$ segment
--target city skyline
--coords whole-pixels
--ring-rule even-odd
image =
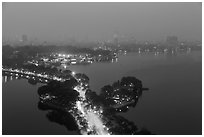
[[[121,37],[134,37],[136,40],[165,41],[166,37],[174,35],[178,37],[182,41],[194,41],[198,40],[201,41],[202,31],[202,10],[201,3],[195,2],[197,3],[4,3],[2,18],[3,32],[3,40],[13,40],[20,39],[23,35],[27,35],[29,39],[44,41],[61,41],[76,40],[83,41],[112,40],[115,34]]]
[[[202,19],[202,2],[196,2],[107,2],[66,2],[2,2],[2,107],[2,135],[202,135]]]

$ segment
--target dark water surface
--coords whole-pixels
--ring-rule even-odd
[[[46,118],[47,111],[42,111],[38,109],[39,96],[37,92],[38,87],[43,84],[38,84],[37,86],[31,85],[26,81],[28,80],[15,80],[3,84],[3,90],[2,97],[3,103],[2,107],[3,111],[2,116],[2,121],[3,125],[2,128],[3,134],[29,134],[33,135],[40,134],[77,134],[75,133],[67,130],[65,127],[50,121]]]
[[[202,63],[201,52],[193,52],[188,54],[172,55],[166,55],[142,54],[132,53],[119,57],[118,62],[112,63],[98,63],[85,66],[71,66],[70,69],[74,71],[84,73],[89,76],[90,80],[91,89],[99,93],[101,87],[105,85],[110,84],[124,76],[134,76],[142,81],[144,86],[150,89],[149,91],[144,91],[143,95],[135,108],[131,108],[127,113],[121,113],[122,116],[134,122],[137,126],[146,128],[156,134],[201,134],[202,126]],[[47,112],[39,110],[37,106],[39,99],[37,92],[37,88],[41,85],[34,86],[27,83],[27,80],[15,80],[3,84],[3,112],[2,116],[3,124],[3,134],[76,134],[76,131],[68,131],[65,127],[53,122],[50,122],[46,117]]]

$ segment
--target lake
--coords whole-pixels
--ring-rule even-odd
[[[139,127],[145,127],[153,133],[156,134],[202,134],[202,56],[201,51],[197,51],[186,54],[168,55],[163,54],[155,55],[152,53],[145,53],[141,54],[135,53],[130,53],[126,55],[119,56],[118,61],[111,63],[94,63],[90,65],[70,66],[70,70],[81,73],[85,73],[90,79],[90,83],[91,89],[99,93],[101,88],[105,85],[112,84],[114,81],[119,80],[124,76],[134,76],[142,81],[144,87],[150,88],[149,90],[144,92],[137,105],[135,108],[131,108],[128,112],[119,114],[134,122]],[[63,126],[53,122],[50,122],[46,117],[47,111],[38,110],[38,105],[39,97],[37,93],[37,88],[43,84],[32,85],[28,84],[27,80],[13,80],[2,84],[3,111],[2,115],[3,129],[3,134],[77,134],[77,131],[69,131]]]

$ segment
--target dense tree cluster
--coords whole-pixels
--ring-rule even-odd
[[[140,129],[132,122],[128,120],[121,116],[117,115],[117,111],[114,111],[112,107],[110,105],[106,104],[107,102],[107,98],[111,99],[110,97],[117,93],[118,95],[118,93],[130,96],[134,94],[128,92],[138,92],[135,90],[142,90],[142,85],[141,81],[133,77],[123,77],[121,80],[113,83],[112,86],[108,85],[103,87],[101,95],[97,95],[96,92],[92,91],[88,89],[85,95],[87,100],[90,104],[90,106],[94,106],[103,107],[103,116],[104,114],[103,120],[106,121],[106,126],[110,128],[110,132],[117,135],[149,135],[152,133],[151,132],[144,128]],[[45,102],[40,102],[38,106],[41,110],[45,110],[49,109],[54,110],[47,114],[47,117],[51,122],[55,122],[61,125],[63,125],[69,130],[77,130],[76,123],[73,123],[74,122],[72,117],[64,111],[61,111],[64,109],[58,109],[60,108],[64,108],[68,106],[69,106],[70,102],[74,102],[78,99],[77,97],[78,95],[74,89],[73,91],[73,87],[77,86],[78,82],[77,80],[73,78],[64,82],[51,81],[45,86],[40,87],[38,91],[38,92],[40,96],[49,94],[50,96],[54,96],[57,98],[53,98],[49,100],[43,101]],[[87,80],[89,80],[87,76],[84,74],[76,74],[77,79],[78,78],[83,78]],[[124,87],[128,87],[130,86],[130,84],[133,90],[129,90],[129,91],[124,90]],[[84,121],[81,121],[84,126],[88,124]],[[113,90],[116,88],[121,88],[120,90],[116,91]],[[69,125],[71,121],[72,125],[76,125],[74,127]],[[78,115],[76,112],[76,116],[79,117]],[[67,108],[71,109],[71,107]],[[106,91],[108,92],[103,92]]]
[[[38,94],[39,94],[41,98],[41,103],[42,101],[44,105],[52,106],[53,108],[62,109],[70,108],[73,103],[75,103],[75,102],[78,98],[79,93],[75,90],[73,89],[78,83],[76,79],[72,78],[69,80],[67,80],[63,82],[53,81],[49,82],[48,84],[43,86],[38,89]]]
[[[84,53],[89,54],[93,56],[98,55],[102,55],[106,56],[111,54],[111,52],[107,50],[103,50],[99,49],[100,50],[94,50],[90,48],[86,48],[73,46],[66,45],[66,46],[46,45],[48,46],[29,46],[31,45],[23,46],[19,46],[13,47],[9,45],[3,45],[2,50],[2,58],[3,66],[9,66],[20,65],[29,60],[32,59],[37,56],[45,55],[49,55],[52,53],[64,53],[75,54],[79,54]]]
[[[75,73],[75,78],[78,79],[81,83],[86,84],[88,85],[89,83],[89,77],[86,75],[82,73],[77,73],[76,75]]]
[[[112,125],[111,132],[112,132],[116,135],[148,135],[153,134],[145,128],[140,129],[132,122],[128,120],[121,116],[117,115],[110,115],[106,117],[113,120],[109,121],[109,125]]]
[[[142,95],[143,85],[142,87],[142,82],[134,77],[123,77],[121,80],[121,81],[114,82],[112,85],[107,85],[102,88],[101,89],[100,95],[104,100],[104,102],[105,104],[110,106],[111,107],[117,107],[117,108],[121,106],[122,107],[126,105],[134,104],[132,105],[135,106],[138,100],[138,98]]]
[[[55,122],[66,127],[68,131],[69,130],[71,131],[75,130],[79,130],[78,129],[77,125],[74,119],[69,113],[63,111],[59,111],[53,110],[52,111],[47,113],[46,116],[51,122]]]
[[[118,111],[119,112],[125,112],[129,110],[129,106],[135,106],[138,100],[142,93],[143,87],[142,82],[134,77],[124,77],[119,81],[114,82],[112,85],[107,85],[101,88],[101,92],[99,95],[95,92],[89,89],[89,82],[89,78],[85,74],[79,73],[73,75],[71,70],[66,70],[62,71],[55,68],[47,67],[43,66],[29,65],[24,64],[23,68],[32,71],[51,75],[55,75],[62,78],[68,78],[63,82],[54,80],[49,82],[45,85],[38,88],[38,93],[40,97],[40,100],[38,104],[38,108],[42,110],[52,110],[47,114],[47,118],[52,122],[55,122],[61,125],[64,125],[69,130],[78,130],[75,122],[73,117],[66,111],[74,108],[76,101],[80,100],[78,92],[73,88],[81,84],[87,89],[86,94],[85,92],[86,100],[90,105],[86,107],[98,106],[95,109],[103,107],[103,111],[104,121],[107,121],[107,125],[110,129],[113,134],[131,135],[129,134],[152,134],[148,130],[144,129],[140,130],[135,126],[135,124],[120,116],[116,115]],[[30,79],[27,81],[31,84],[36,84],[36,80]],[[82,125],[86,126],[88,122],[84,121],[80,121]],[[80,117],[80,115],[76,113],[76,117]],[[73,123],[74,126],[70,126],[70,123]]]

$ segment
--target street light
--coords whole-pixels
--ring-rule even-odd
[[[72,75],[73,75],[77,74],[73,71],[72,70]]]

